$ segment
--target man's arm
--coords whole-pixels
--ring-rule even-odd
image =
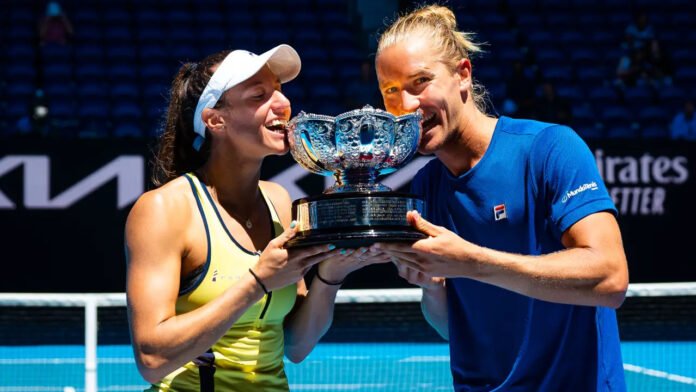
[[[604,212],[591,214],[578,221],[563,233],[562,242],[566,249],[553,253],[537,256],[521,255],[498,251],[476,245],[463,239],[445,228],[431,224],[414,212],[409,212],[408,219],[420,230],[429,235],[427,239],[418,241],[411,246],[403,244],[375,244],[377,248],[398,258],[400,263],[421,272],[427,276],[466,277],[494,285],[525,295],[547,301],[579,305],[617,307],[623,302],[628,284],[628,269],[617,222],[612,214]]]
[[[449,340],[447,296],[445,278],[435,277],[430,277],[421,272],[407,266],[396,258],[392,258],[392,262],[396,265],[399,275],[411,284],[419,286],[422,290],[421,309],[426,320],[438,333],[444,340]]]

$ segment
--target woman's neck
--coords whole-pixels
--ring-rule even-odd
[[[210,189],[213,195],[222,206],[237,212],[248,211],[255,206],[259,196],[259,187],[261,164],[262,160],[254,161],[241,159],[232,152],[228,151],[224,154],[216,154],[211,151],[211,158],[196,172]]]

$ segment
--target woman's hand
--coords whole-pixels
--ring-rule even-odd
[[[259,260],[253,268],[254,272],[264,284],[268,290],[272,290],[290,285],[299,281],[313,265],[332,257],[335,257],[338,253],[332,245],[323,245],[289,250],[284,248],[285,243],[297,234],[293,224],[282,233],[282,234],[270,241],[260,256]]]
[[[357,249],[342,249],[322,262],[318,267],[318,274],[324,279],[330,282],[341,282],[352,272],[369,265],[388,262],[390,261],[390,257],[382,252],[371,251],[366,247],[361,247]]]

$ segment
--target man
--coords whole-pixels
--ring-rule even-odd
[[[398,114],[421,110],[424,118],[419,152],[437,156],[416,175],[412,190],[426,200],[427,220],[412,211],[407,216],[411,223],[430,237],[412,244],[376,244],[372,248],[391,254],[401,276],[423,288],[422,309],[427,320],[450,344],[452,374],[456,391],[608,391],[625,390],[615,310],[623,301],[628,283],[628,271],[615,209],[598,172],[592,154],[582,140],[568,127],[506,117],[494,118],[485,114],[481,88],[473,82],[470,54],[480,51],[467,33],[458,32],[454,13],[444,6],[428,6],[416,10],[394,22],[380,38],[376,58],[377,76],[387,111]]]

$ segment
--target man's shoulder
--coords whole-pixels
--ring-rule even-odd
[[[558,127],[565,127],[559,124],[543,122],[537,120],[505,117],[501,117],[499,121],[503,121],[501,129],[504,133],[515,135],[529,135],[534,136],[548,129]]]

